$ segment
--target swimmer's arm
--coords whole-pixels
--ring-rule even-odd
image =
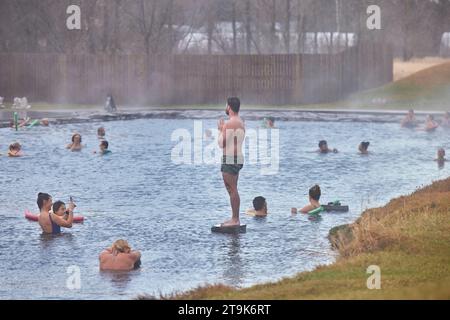
[[[72,211],[68,211],[70,212],[68,216],[67,220],[54,214],[52,215],[52,219],[53,219],[55,223],[62,227],[67,228],[72,228],[73,222],[73,213]]]
[[[316,209],[315,207],[311,205],[308,205],[299,210],[299,212],[306,214],[315,209]]]

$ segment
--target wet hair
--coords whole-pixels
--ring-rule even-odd
[[[230,106],[230,107],[234,113],[239,113],[240,109],[240,102],[239,98],[235,97],[229,97],[227,101],[228,106]]]
[[[56,201],[53,205],[53,212],[55,213],[62,207],[60,206],[65,206],[65,203],[61,201]]]
[[[45,201],[49,200],[52,197],[49,194],[45,193],[39,193],[38,196],[37,200],[37,204],[40,210],[42,209],[44,202]]]
[[[428,115],[428,116],[430,120],[434,120],[434,116],[432,115]]]
[[[17,150],[21,149],[21,147],[20,143],[16,142],[14,143],[13,143],[9,146],[9,150]]]
[[[104,149],[108,149],[109,148],[109,144],[108,141],[101,141],[101,143],[100,144],[106,148]]]
[[[316,185],[309,189],[309,196],[313,199],[317,201],[320,199],[321,195],[321,190],[319,186],[320,185]]]
[[[121,253],[123,253],[131,249],[127,241],[125,240],[120,239],[120,240],[115,241],[112,247],[118,252]]]
[[[253,206],[256,211],[262,210],[266,201],[265,197],[259,196],[253,199]]]
[[[321,140],[318,145],[320,149],[322,146],[323,146],[327,145],[327,141],[325,140]]]
[[[367,151],[368,148],[370,144],[370,142],[361,142],[362,149]]]
[[[73,135],[72,138],[72,143],[74,143],[75,137],[78,136],[80,137],[80,144],[82,141],[82,136],[79,134],[77,133]]]

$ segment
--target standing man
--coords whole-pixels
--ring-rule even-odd
[[[237,187],[238,183],[239,173],[243,167],[244,159],[242,152],[242,147],[245,137],[245,126],[243,120],[239,117],[240,105],[240,100],[235,97],[227,99],[226,113],[229,119],[226,123],[223,119],[220,119],[218,123],[219,137],[218,141],[220,149],[223,149],[223,154],[221,170],[225,186],[229,194],[232,211],[232,216],[231,220],[225,222],[220,226],[225,227],[240,226],[239,210],[240,208],[240,198]]]

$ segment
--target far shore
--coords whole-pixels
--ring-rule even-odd
[[[107,113],[100,107],[96,106],[52,105],[47,104],[34,107],[27,111],[27,116],[33,119],[49,119],[51,124],[83,123],[143,119],[191,119],[195,120],[210,119],[217,119],[223,116],[223,106],[215,105],[196,106],[140,107],[122,107],[115,113]],[[306,121],[329,122],[367,122],[390,123],[399,123],[405,114],[405,110],[348,109],[330,108],[311,107],[245,106],[241,114],[245,119],[258,121],[268,117],[273,117],[278,121]],[[0,128],[10,127],[14,112],[21,110],[1,109],[0,114]],[[439,117],[443,115],[443,111],[416,111],[419,120],[429,114]]]

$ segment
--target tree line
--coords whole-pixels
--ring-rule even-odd
[[[0,52],[21,52],[135,54],[252,54],[336,52],[363,40],[392,44],[396,56],[406,60],[416,57],[438,55],[443,33],[450,32],[450,0],[155,0],[1,0],[0,5]],[[66,29],[67,7],[73,4],[80,6],[82,26],[80,31],[70,31]],[[368,30],[366,25],[368,5],[378,5],[381,9],[381,30]]]

